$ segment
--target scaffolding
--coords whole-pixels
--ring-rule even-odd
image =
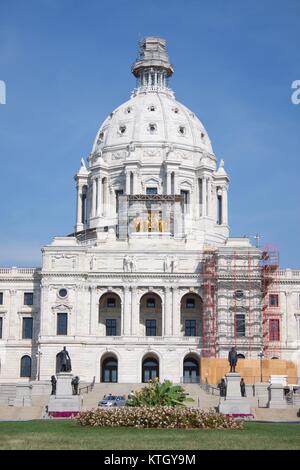
[[[262,325],[263,347],[263,353],[266,358],[280,358],[280,320],[281,316],[280,307],[280,294],[279,271],[279,254],[277,248],[273,245],[266,245],[262,251],[261,266],[262,301]]]
[[[216,252],[212,249],[204,250],[203,261],[203,314],[202,337],[202,357],[216,357],[216,344],[217,322],[216,294],[217,288],[217,273]]]

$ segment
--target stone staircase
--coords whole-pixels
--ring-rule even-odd
[[[82,409],[85,410],[96,408],[100,399],[102,399],[104,395],[111,393],[113,395],[124,395],[127,397],[130,392],[140,390],[145,385],[138,383],[97,383],[91,392],[87,393],[81,395],[82,401]],[[189,395],[195,402],[189,403],[189,406],[201,407],[203,409],[209,409],[218,405],[218,397],[205,393],[198,384],[184,384],[184,388]]]

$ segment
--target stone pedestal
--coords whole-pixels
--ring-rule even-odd
[[[226,397],[221,397],[219,404],[219,412],[223,414],[229,415],[240,416],[247,416],[251,415],[250,405],[246,397],[241,397],[240,383],[241,377],[239,373],[228,373],[225,375],[227,387],[226,392]]]
[[[287,402],[284,396],[284,387],[282,384],[278,383],[274,383],[269,386],[268,391],[269,389],[269,398],[268,407],[271,408],[283,409],[287,408]]]
[[[48,409],[48,413],[59,416],[66,416],[75,412],[80,412],[80,395],[72,395],[72,387],[71,382],[74,377],[72,373],[63,372],[57,374],[56,395],[51,395],[49,400]]]
[[[269,397],[269,393],[268,389],[269,387],[269,383],[265,382],[258,382],[260,383],[255,383],[255,396],[257,399],[258,403],[258,407],[267,407],[268,405]]]
[[[16,397],[14,401],[13,405],[17,407],[27,406],[31,406],[32,405],[31,392],[31,388],[30,384],[26,383],[22,384],[23,383],[17,383],[16,386]]]

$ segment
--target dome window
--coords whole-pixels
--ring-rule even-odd
[[[156,109],[157,108],[153,105],[150,105],[148,108],[149,111],[154,112]]]
[[[119,134],[123,135],[124,133],[125,135],[126,130],[126,126],[125,125],[121,125],[119,128]]]
[[[186,132],[186,128],[183,126],[179,126],[179,132],[181,135],[185,135]]]
[[[205,135],[202,131],[201,133],[201,138],[204,139],[205,137]]]
[[[173,111],[175,114],[179,114],[179,110],[176,106],[174,109],[173,107]]]
[[[102,142],[104,138],[104,132],[102,131],[99,133],[98,142]]]
[[[68,293],[67,290],[68,289],[62,288],[61,288],[58,293],[59,297],[64,298],[66,297]]]
[[[132,106],[131,108],[130,106],[126,108],[125,111],[126,114],[130,114],[132,110]]]
[[[148,129],[151,134],[154,134],[157,130],[157,125],[153,123],[150,123]]]
[[[244,297],[244,292],[241,290],[236,290],[234,293],[234,297],[239,300],[243,299]]]

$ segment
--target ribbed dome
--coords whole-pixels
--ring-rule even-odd
[[[115,147],[122,147],[131,144],[147,146],[155,144],[164,145],[174,145],[178,147],[194,150],[199,149],[204,152],[213,153],[210,140],[203,125],[193,112],[183,105],[174,99],[171,93],[163,92],[149,92],[138,93],[129,100],[120,106],[108,116],[98,131],[93,147],[93,153],[104,152],[106,149],[111,150]]]

